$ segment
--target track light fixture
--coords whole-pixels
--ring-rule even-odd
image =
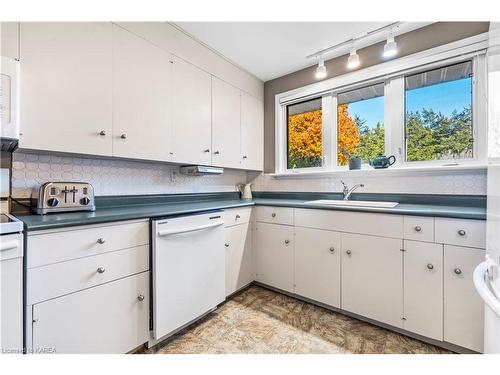
[[[347,68],[350,69],[354,69],[360,66],[360,59],[358,54],[357,53],[355,48],[352,48],[350,51],[349,58],[348,56]]]
[[[324,60],[323,56],[320,56],[319,59],[318,64],[315,75],[317,79],[322,79],[326,77],[327,76],[327,72],[326,68],[324,64]]]
[[[392,32],[388,35],[386,44],[384,45],[384,49],[383,56],[387,58],[392,57],[396,55],[398,51],[397,48],[397,44],[395,41],[393,33]]]

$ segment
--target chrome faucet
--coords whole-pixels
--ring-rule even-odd
[[[343,200],[349,200],[351,195],[356,189],[364,187],[364,184],[357,184],[353,186],[353,187],[349,189],[347,185],[341,180],[341,182],[343,186]]]

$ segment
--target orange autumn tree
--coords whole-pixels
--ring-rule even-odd
[[[316,110],[296,114],[288,116],[288,168],[317,167],[321,166],[322,148],[322,112],[320,108]],[[350,153],[354,153],[360,143],[360,135],[356,123],[349,115],[347,109],[347,104],[338,105],[338,145],[339,150],[343,148]],[[341,164],[346,164],[347,158],[339,151],[338,157]]]
[[[344,165],[347,164],[348,160],[347,156],[341,151],[344,150],[351,154],[355,153],[360,143],[361,143],[359,130],[357,125],[353,118],[349,116],[348,109],[348,104],[341,104],[337,107],[338,129],[338,160],[340,165]]]

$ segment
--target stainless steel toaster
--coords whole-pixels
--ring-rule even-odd
[[[37,199],[36,213],[40,214],[44,214],[56,212],[85,211],[95,211],[94,191],[92,186],[90,183],[80,182],[47,182],[42,185],[35,194],[35,198]]]

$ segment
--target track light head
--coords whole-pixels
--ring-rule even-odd
[[[315,77],[318,79],[322,79],[326,77],[327,76],[327,72],[326,68],[324,64],[324,58],[321,56],[319,59],[317,68],[316,69]]]
[[[347,67],[349,69],[354,69],[360,66],[360,60],[359,56],[356,51],[357,50],[353,48],[352,50],[351,48],[350,54],[348,58]]]
[[[384,49],[383,56],[387,58],[392,57],[396,55],[398,51],[397,47],[397,43],[395,41],[393,33],[388,35],[386,44],[384,45]]]

